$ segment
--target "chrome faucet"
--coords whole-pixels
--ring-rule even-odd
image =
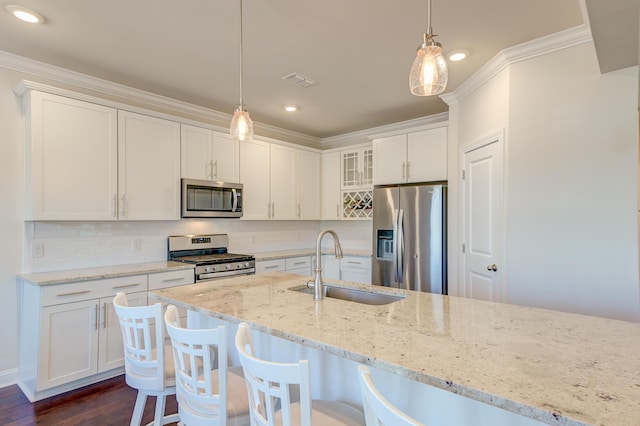
[[[328,233],[332,235],[335,247],[335,257],[338,259],[342,258],[343,256],[338,236],[332,229],[324,229],[319,234],[317,238],[316,253],[316,270],[314,285],[314,300],[320,300],[324,298],[324,285],[322,277],[321,247],[321,244],[323,236]]]

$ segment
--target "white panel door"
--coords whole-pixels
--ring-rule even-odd
[[[233,139],[230,135],[217,132],[213,132],[213,155],[212,172],[213,180],[217,181],[230,182],[234,183],[239,182],[239,142]]]
[[[213,161],[213,131],[204,128],[183,124],[181,124],[181,177],[191,179],[209,180],[212,179]]]
[[[430,182],[447,180],[447,127],[440,127],[423,131],[408,134],[407,145],[407,153],[406,182]]]
[[[117,194],[117,113],[116,109],[45,93],[32,91],[26,99],[27,142],[26,151],[26,220],[116,220],[115,201]]]
[[[98,372],[106,371],[124,366],[124,352],[122,336],[119,322],[113,306],[113,297],[100,298],[99,348],[98,355]],[[128,306],[147,306],[147,291],[140,292],[127,294]]]
[[[270,144],[266,142],[255,140],[249,141],[240,141],[240,181],[243,185],[243,214],[242,219],[251,219],[260,220],[269,219],[271,215],[270,188],[269,179],[270,161],[269,157],[270,153]]]
[[[118,133],[119,131],[118,154],[119,220],[180,220],[180,123],[126,111],[119,111]]]
[[[322,170],[321,174],[322,180],[322,209],[321,220],[340,220],[341,216],[341,201],[340,178],[340,152],[322,153]]]
[[[406,180],[407,134],[402,134],[394,136],[376,139],[373,142],[373,162],[374,166],[373,175],[373,182],[375,185],[404,183]]]
[[[38,356],[38,379],[37,390],[42,390],[93,375],[97,373],[98,329],[98,299],[90,300],[43,307],[41,311],[40,326],[40,352]]]
[[[316,220],[320,219],[321,213],[321,186],[320,182],[321,164],[321,154],[303,150],[297,150],[296,172],[297,194],[297,218],[305,220]]]
[[[464,275],[464,297],[500,302],[506,302],[507,295],[502,286],[502,243],[503,239],[502,222],[503,200],[503,155],[502,140],[498,139],[476,149],[464,153],[463,207],[465,251],[463,255]]]
[[[296,187],[295,183],[296,179],[296,150],[292,148],[275,144],[271,144],[271,162],[270,169],[271,201],[271,218],[279,220],[291,220],[297,218]]]

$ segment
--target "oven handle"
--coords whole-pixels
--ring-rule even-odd
[[[200,282],[206,279],[221,278],[233,276],[246,275],[255,274],[255,268],[249,268],[247,269],[237,270],[217,272],[211,273],[199,274],[197,277],[196,282]]]
[[[233,200],[232,212],[236,212],[237,211],[238,199],[237,190],[234,188],[232,188]]]

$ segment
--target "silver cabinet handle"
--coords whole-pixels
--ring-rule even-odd
[[[125,217],[125,196],[124,194],[120,197],[121,199],[121,211],[120,213],[122,217]]]
[[[115,217],[117,217],[117,196],[115,193],[112,198],[112,215]]]
[[[362,262],[353,261],[349,261],[346,263],[357,265],[362,265]]]
[[[300,261],[302,262],[294,262],[294,265],[304,265],[307,263],[304,261]]]
[[[271,205],[272,214],[271,215],[272,218],[275,218],[275,202],[272,202]]]
[[[406,179],[409,180],[410,178],[410,162],[407,162],[406,165]]]
[[[60,297],[73,296],[77,295],[86,294],[90,293],[90,290],[86,290],[84,291],[80,291],[67,293],[57,294],[56,297]]]
[[[272,269],[280,267],[280,265],[268,265],[270,266],[265,266],[264,269]]]
[[[163,279],[163,282],[166,283],[171,282],[175,282],[183,280],[183,277],[178,277],[180,278]]]
[[[102,316],[103,320],[102,323],[102,327],[103,329],[106,328],[107,320],[107,304],[105,301],[103,304],[103,309]]]
[[[217,159],[214,163],[213,161],[212,170],[212,174],[215,180],[219,179],[218,178],[218,164]],[[215,167],[215,175],[213,172],[213,167]]]
[[[402,165],[402,179],[405,180],[406,178],[406,162],[403,162]]]
[[[114,290],[127,288],[136,287],[141,285],[141,283],[135,283],[131,284],[127,284],[125,285],[113,286],[112,289]]]
[[[98,312],[99,308],[97,307],[100,305],[96,304],[93,306],[94,312],[95,326],[95,330],[98,330]]]
[[[336,218],[340,219],[340,205],[338,204],[336,204]]]
[[[495,264],[491,264],[493,265],[488,265],[487,268],[488,271],[492,271],[496,272],[498,270],[498,266]]]
[[[301,216],[301,207],[299,202],[297,205],[297,217],[300,218]]]

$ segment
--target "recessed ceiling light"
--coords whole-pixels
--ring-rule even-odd
[[[470,53],[464,50],[456,50],[449,53],[448,58],[451,61],[455,62],[460,61],[466,58],[469,54]]]
[[[45,21],[45,17],[39,13],[25,7],[16,5],[8,5],[4,7],[7,11],[17,18],[23,21],[30,23],[42,23]]]
[[[298,110],[299,109],[298,106],[294,105],[284,105],[283,108],[285,111],[290,112],[294,112]]]

